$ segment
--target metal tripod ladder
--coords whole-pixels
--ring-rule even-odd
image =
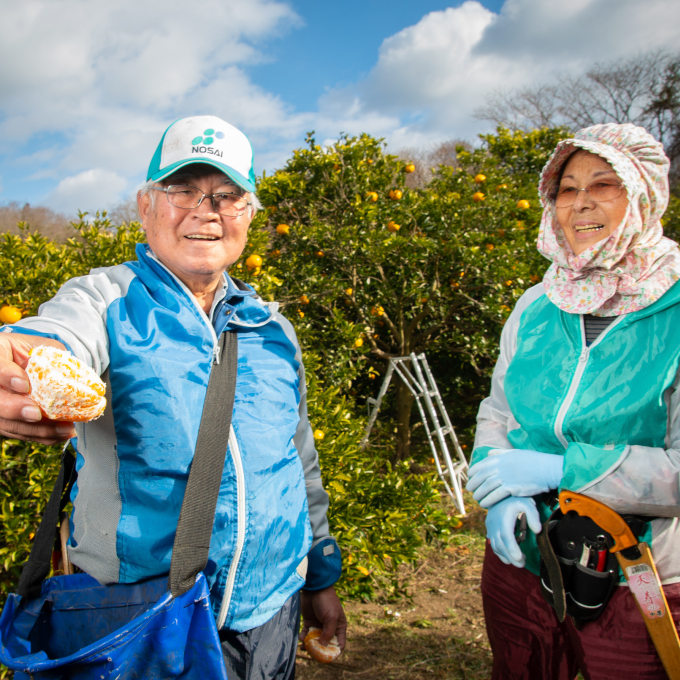
[[[372,409],[364,436],[359,447],[365,449],[372,428],[377,418],[382,399],[386,393],[394,372],[398,375],[415,398],[439,475],[448,493],[461,515],[466,515],[461,488],[467,476],[468,464],[463,453],[434,379],[424,354],[417,355],[413,353],[408,356],[390,359],[387,371],[377,399],[369,398],[367,403]],[[452,461],[446,439],[448,435],[458,459],[456,463]],[[438,449],[438,444],[446,466],[445,472],[441,464]],[[410,361],[413,372],[406,366]],[[443,426],[439,424],[442,419]]]

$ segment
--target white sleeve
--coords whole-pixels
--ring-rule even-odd
[[[668,410],[668,418],[665,448],[636,445],[625,445],[612,450],[580,444],[570,444],[566,454],[572,465],[578,466],[580,459],[587,457],[591,461],[609,459],[608,463],[596,469],[594,478],[580,487],[572,489],[604,503],[620,513],[645,515],[659,517],[680,518],[680,370],[672,386],[666,391],[665,399]]]
[[[116,267],[95,269],[88,275],[72,279],[62,286],[53,298],[40,306],[37,317],[27,317],[8,327],[10,332],[21,333],[23,328],[29,333],[55,337],[68,346],[76,357],[83,361],[100,375],[106,370],[109,362],[109,345],[106,322],[108,308],[115,299],[125,296],[130,283],[135,277],[133,270],[125,265],[114,266]]]
[[[544,294],[543,284],[541,283],[526,291],[518,301],[515,307],[505,323],[501,336],[499,357],[493,372],[490,395],[481,402],[477,418],[477,425],[474,444],[474,450],[483,447],[490,447],[494,449],[509,449],[513,448],[507,437],[508,432],[519,427],[510,410],[504,391],[504,380],[508,368],[517,348],[517,338],[522,314],[531,304]]]

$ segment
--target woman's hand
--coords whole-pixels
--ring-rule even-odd
[[[513,449],[497,455],[491,455],[469,468],[467,489],[473,492],[474,499],[479,502],[481,507],[488,508],[509,496],[533,496],[559,487],[562,478],[564,458],[562,456],[534,451]]]
[[[535,501],[531,498],[520,498],[510,497],[493,506],[488,512],[486,518],[487,537],[494,552],[505,564],[510,564],[519,568],[523,567],[525,563],[525,557],[520,549],[515,536],[515,527],[519,514],[525,513],[528,525],[535,534],[539,534],[542,528],[540,518]]]
[[[25,370],[28,361],[30,349],[37,346],[46,345],[66,349],[62,344],[49,338],[15,333],[0,333],[0,435],[9,438],[20,439],[49,445],[76,435],[72,423],[49,420],[43,417],[39,407],[29,396],[30,390],[29,380]]]

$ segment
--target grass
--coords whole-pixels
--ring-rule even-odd
[[[349,622],[347,649],[337,662],[324,666],[317,664],[302,651],[298,653],[296,675],[299,680],[347,680],[354,678],[384,680],[438,678],[450,680],[487,680],[491,672],[491,653],[485,631],[480,589],[481,569],[485,543],[483,522],[484,512],[475,506],[448,544],[425,549],[418,564],[412,568],[404,567],[401,574],[406,595],[397,600],[367,603],[349,600],[344,603]]]

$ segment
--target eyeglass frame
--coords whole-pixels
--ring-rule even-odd
[[[559,195],[560,187],[558,186],[555,191],[553,198],[554,203],[556,208],[563,208],[572,207],[578,198],[578,193],[582,191],[586,193],[591,200],[597,203],[613,201],[620,197],[621,193],[626,189],[625,185],[621,182],[616,183],[616,186],[618,186],[619,192],[617,195],[610,199],[599,200],[592,197],[588,189],[591,186],[601,181],[602,180],[593,180],[587,184],[585,188],[567,187],[564,188],[569,188],[576,189],[576,194],[574,197],[574,201],[570,204],[561,206],[557,206],[557,199]]]
[[[197,187],[187,184],[173,184],[166,187],[150,187],[154,190],[160,191],[166,194],[166,199],[171,206],[186,210],[193,210],[198,209],[205,198],[210,197],[213,209],[219,214],[226,217],[240,217],[245,213],[248,206],[252,206],[252,201],[247,201],[246,205],[242,211],[234,215],[230,215],[219,212],[215,203],[214,196],[223,194],[238,196],[239,195],[232,192],[218,192],[211,194],[207,194],[203,192]],[[171,187],[186,187],[194,189],[202,194],[197,205],[191,208],[186,208],[174,204],[170,202],[169,191]],[[238,197],[242,197],[246,194],[244,194]]]

